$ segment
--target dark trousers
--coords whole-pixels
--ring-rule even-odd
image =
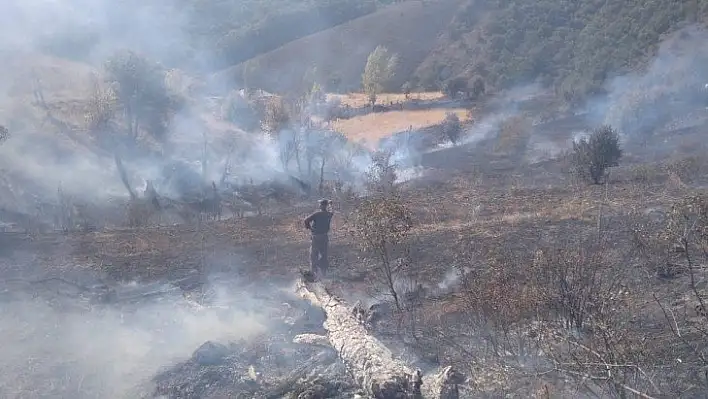
[[[310,259],[311,263],[311,271],[316,272],[321,272],[323,273],[327,271],[329,266],[327,257],[328,255],[328,234],[314,235],[314,233],[311,237]]]

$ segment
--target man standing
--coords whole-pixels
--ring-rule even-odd
[[[319,201],[319,210],[307,217],[304,221],[305,228],[311,231],[311,247],[310,251],[311,271],[316,274],[326,273],[328,266],[328,235],[330,228],[333,212],[328,211],[329,200],[323,199]]]

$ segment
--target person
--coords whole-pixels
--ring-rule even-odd
[[[304,219],[305,228],[311,232],[311,244],[310,253],[311,271],[316,274],[325,274],[329,267],[328,258],[328,248],[329,240],[328,235],[330,228],[333,213],[327,209],[331,202],[326,199],[318,200],[319,206],[319,210]]]

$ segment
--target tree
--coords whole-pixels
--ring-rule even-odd
[[[485,94],[486,90],[485,84],[483,79],[478,76],[473,79],[473,81],[471,91],[471,95],[472,95],[474,99],[476,99]]]
[[[447,81],[443,85],[443,91],[446,96],[453,99],[457,98],[460,93],[462,93],[466,96],[469,90],[467,82],[464,78],[460,77],[456,77]]]
[[[409,82],[405,82],[402,86],[401,88],[402,92],[404,95],[406,100],[408,100],[412,91],[413,87],[411,83]]]
[[[595,184],[600,184],[608,168],[618,166],[622,153],[619,142],[619,133],[607,124],[594,130],[588,138],[582,138],[573,144],[572,162],[576,172],[582,177],[590,180]]]
[[[88,101],[87,110],[85,116],[87,127],[90,132],[96,133],[104,131],[108,129],[110,124],[115,117],[116,107],[116,94],[109,88],[103,87],[97,78],[93,80],[93,89],[90,97]]]
[[[462,129],[462,125],[460,120],[457,114],[453,112],[447,112],[444,120],[442,126],[442,131],[445,138],[449,139],[454,146],[458,143]]]
[[[274,97],[267,102],[265,106],[264,117],[263,115],[262,126],[263,130],[270,134],[276,134],[281,130],[288,126],[291,122],[291,116],[283,99],[279,97]]]
[[[384,91],[386,85],[392,78],[395,74],[395,70],[398,64],[398,55],[391,53],[386,47],[378,45],[375,49],[368,57],[367,62],[362,77],[362,83],[364,92],[368,97],[373,107],[379,94]]]
[[[178,104],[168,91],[165,82],[165,72],[159,65],[131,51],[123,51],[115,54],[106,61],[104,66],[107,76],[107,80],[111,84],[118,103],[123,111],[128,131],[134,139],[137,140],[141,127],[157,139],[163,139],[173,112],[178,108]]]
[[[375,196],[367,198],[357,207],[352,216],[353,233],[360,245],[362,250],[372,255],[377,261],[377,266],[372,274],[375,285],[383,285],[385,292],[391,296],[398,310],[402,309],[401,299],[395,285],[405,273],[409,271],[409,255],[407,239],[412,227],[411,212],[398,195]]]
[[[398,177],[396,171],[396,166],[392,161],[393,153],[390,151],[378,151],[371,155],[372,161],[371,165],[366,173],[366,186],[370,195],[377,196],[386,196],[396,194],[396,188],[395,184]]]
[[[9,131],[5,126],[1,125],[0,126],[0,142],[2,142],[6,141],[9,137]]]

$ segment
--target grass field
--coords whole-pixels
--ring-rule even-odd
[[[368,96],[363,93],[348,93],[346,94],[328,94],[326,99],[331,100],[338,99],[344,107],[347,105],[354,108],[357,108],[365,106],[369,104]],[[412,100],[432,101],[444,98],[444,94],[441,92],[421,92],[419,93],[411,93],[408,98]],[[395,93],[385,93],[378,96],[378,103],[384,105],[388,104],[391,102],[395,103],[407,101],[405,94]]]
[[[467,119],[467,110],[463,109],[456,109],[452,110],[442,109],[430,109],[428,110],[402,111],[393,111],[382,113],[373,113],[345,120],[339,120],[333,124],[334,129],[342,133],[351,140],[359,142],[363,141],[370,146],[375,146],[378,140],[406,130],[412,126],[413,129],[418,129],[437,124],[443,121],[447,112],[454,111],[463,122]]]

